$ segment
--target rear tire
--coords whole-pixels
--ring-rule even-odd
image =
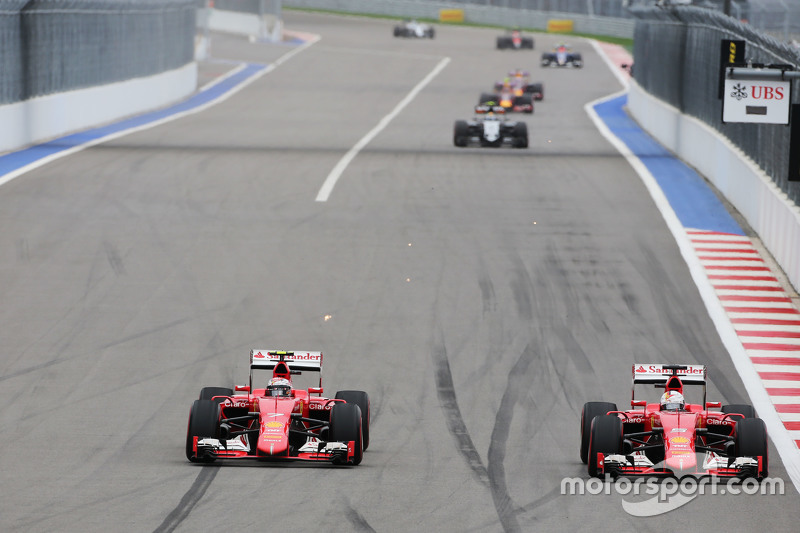
[[[756,413],[752,405],[744,404],[732,404],[728,405],[722,406],[721,411],[723,413],[733,413],[745,415],[744,416],[745,419],[750,418],[756,418]],[[741,420],[741,418],[737,417],[731,417],[737,420]]]
[[[193,456],[193,447],[194,437],[203,438],[218,438],[219,418],[220,405],[215,401],[209,400],[195,400],[190,410],[190,414],[187,431],[186,448],[186,457],[192,462],[208,463],[212,462],[216,459],[209,457],[201,458],[197,458]]]
[[[622,421],[615,415],[604,415],[595,417],[591,426],[589,447],[588,466],[589,475],[593,477],[598,477],[598,468],[597,457],[598,453],[611,454],[618,454],[622,452]]]
[[[765,424],[761,418],[746,418],[737,422],[734,433],[735,453],[737,457],[753,457],[762,456],[763,477],[768,477],[768,438]]]
[[[469,127],[466,121],[460,120],[455,122],[454,129],[454,145],[458,147],[466,147],[468,143],[469,133]]]
[[[329,441],[334,442],[344,442],[355,441],[353,463],[353,465],[357,465],[361,463],[363,456],[363,444],[362,419],[360,409],[357,405],[345,403],[336,403],[331,411],[330,432]]]
[[[362,447],[365,452],[368,448],[369,444],[370,424],[370,401],[367,393],[363,391],[349,390],[345,390],[336,392],[335,399],[340,399],[345,400],[347,404],[354,404],[358,406],[361,412],[362,422]]]
[[[587,465],[591,427],[591,423],[596,416],[603,416],[612,411],[617,411],[617,407],[615,403],[605,402],[588,402],[584,404],[581,415],[581,434],[580,457],[583,463]]]
[[[514,127],[514,147],[519,148],[528,148],[528,135],[527,124],[522,122],[518,122]]]

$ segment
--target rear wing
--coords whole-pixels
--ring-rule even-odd
[[[702,393],[703,397],[702,402],[703,408],[706,408],[706,387],[707,369],[705,365],[671,364],[647,364],[635,363],[632,367],[632,395],[631,397],[632,405],[637,401],[635,397],[635,388],[637,384],[649,384],[666,388],[668,381],[675,376],[680,379],[682,385],[698,385],[702,386]]]
[[[285,362],[293,370],[301,370],[322,372],[323,352],[270,350],[264,350],[252,349],[250,356],[250,364],[251,370],[256,369],[272,370],[281,362]]]

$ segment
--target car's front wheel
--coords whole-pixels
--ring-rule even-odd
[[[194,457],[194,438],[202,439],[205,438],[218,438],[219,420],[220,405],[215,401],[211,400],[195,400],[191,406],[187,430],[186,447],[186,455],[189,460],[193,462],[213,462],[215,458],[205,457]]]
[[[330,427],[329,438],[331,442],[354,442],[354,456],[352,462],[353,466],[361,463],[363,456],[363,443],[362,420],[360,409],[357,405],[353,404],[339,402],[334,405],[331,411]]]
[[[604,415],[595,417],[591,425],[590,437],[588,449],[588,471],[590,476],[594,477],[598,477],[598,454],[618,454],[622,452],[623,448],[623,433],[621,420],[615,415]]]

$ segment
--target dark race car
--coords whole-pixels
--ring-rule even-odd
[[[366,392],[353,390],[339,391],[334,398],[322,397],[322,352],[252,350],[250,356],[250,383],[233,389],[222,387],[204,387],[191,407],[186,438],[186,456],[191,462],[208,463],[218,459],[241,460],[326,462],[343,465],[359,465],[369,444],[370,402]],[[305,372],[320,372],[319,385],[305,389],[295,388],[291,378]],[[256,374],[273,376],[260,386]]]
[[[520,30],[516,29],[511,30],[508,30],[506,34],[497,37],[496,44],[497,49],[501,50],[506,49],[534,49],[534,38],[527,36],[523,36]]]
[[[571,51],[567,45],[562,44],[557,46],[550,52],[544,52],[541,57],[541,66],[546,67],[552,66],[555,67],[568,67],[581,68],[583,65],[582,57],[580,53]]]
[[[631,410],[619,410],[613,402],[589,402],[584,405],[581,417],[580,459],[588,465],[589,476],[651,476],[662,477],[709,476],[764,479],[768,474],[768,438],[765,424],[750,405],[725,405],[706,401],[706,369],[705,365],[633,364]],[[636,384],[654,387],[663,391],[659,403],[636,399]],[[684,394],[701,387],[700,403],[687,403]]]
[[[435,35],[435,28],[429,24],[421,23],[414,19],[404,20],[400,25],[395,25],[393,33],[395,37],[426,38],[434,39]]]
[[[458,147],[476,146],[491,147],[510,146],[516,148],[528,148],[528,132],[526,123],[506,120],[505,110],[502,106],[490,104],[475,106],[475,117],[471,120],[457,120],[454,125],[454,145]]]

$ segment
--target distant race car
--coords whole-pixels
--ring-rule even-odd
[[[414,19],[409,19],[402,22],[401,24],[394,27],[394,37],[428,38],[433,39],[435,36],[435,28],[429,24],[421,23]]]
[[[532,114],[534,111],[533,95],[528,93],[517,94],[513,89],[506,85],[501,87],[496,93],[481,93],[478,103],[480,105],[491,103],[501,106],[506,112],[519,112],[528,114]]]
[[[588,465],[589,475],[594,477],[613,476],[634,476],[681,477],[689,475],[764,479],[768,474],[768,438],[765,423],[755,415],[752,405],[725,405],[706,401],[706,365],[647,364],[633,364],[633,391],[630,410],[618,410],[616,404],[607,402],[589,402],[584,405],[581,417],[580,459]],[[659,403],[636,399],[636,385],[654,386],[664,392]],[[702,386],[701,404],[686,403],[687,386]]]
[[[497,49],[534,49],[534,38],[527,36],[523,36],[520,30],[517,29],[507,30],[506,34],[497,37],[496,44]]]
[[[186,456],[191,462],[208,463],[220,459],[243,460],[328,462],[341,465],[359,465],[369,444],[370,402],[366,392],[350,390],[339,391],[333,399],[323,397],[321,373],[323,356],[321,352],[252,350],[250,356],[250,380],[248,385],[237,386],[233,389],[221,387],[204,387],[191,407],[186,438]],[[292,377],[303,372],[320,373],[319,386],[300,389],[293,386]],[[256,376],[272,376],[260,385]]]
[[[498,147],[506,145],[516,148],[528,148],[528,132],[526,122],[508,121],[505,116],[505,109],[498,105],[477,105],[475,109],[475,117],[471,120],[457,120],[454,125],[454,145],[458,147],[474,146],[491,147]]]
[[[541,65],[544,67],[552,66],[559,67],[568,67],[581,68],[583,65],[582,57],[580,53],[572,52],[567,45],[562,44],[555,47],[552,52],[544,52],[541,57]]]
[[[530,83],[530,73],[521,69],[517,69],[508,72],[508,75],[501,81],[495,82],[494,87],[495,95],[504,92],[509,93],[515,97],[519,97],[529,93],[534,101],[541,101],[544,97],[544,88],[543,83],[539,82],[535,83]],[[503,100],[499,96],[493,100]],[[482,97],[481,100],[488,101]]]

